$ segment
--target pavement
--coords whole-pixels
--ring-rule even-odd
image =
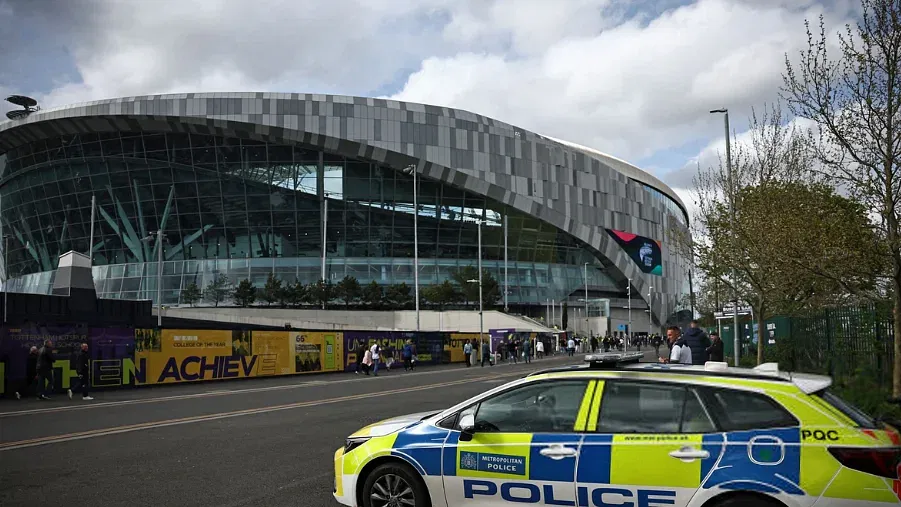
[[[414,373],[396,369],[373,378],[351,373],[211,382],[91,393],[96,400],[87,402],[58,395],[49,401],[25,400],[0,400],[0,505],[5,507],[82,505],[129,506],[183,505],[228,507],[297,505],[307,507],[333,506],[333,454],[349,434],[370,423],[406,413],[441,410],[494,387],[540,369],[580,362],[583,356],[568,357],[560,355],[524,364],[466,368],[463,364],[418,368]]]

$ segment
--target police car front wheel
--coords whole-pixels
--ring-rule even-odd
[[[386,463],[375,468],[367,477],[363,485],[361,498],[363,507],[431,507],[425,485],[416,472],[406,465],[398,463]]]

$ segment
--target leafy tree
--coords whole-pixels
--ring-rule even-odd
[[[564,331],[568,329],[568,303],[564,302],[562,310],[562,330],[565,330]]]
[[[394,284],[389,287],[386,294],[386,299],[390,302],[397,308],[401,309],[408,308],[413,302],[413,297],[411,293],[411,288],[405,282],[400,284]]]
[[[426,301],[438,307],[440,312],[445,306],[450,305],[458,301],[461,297],[457,289],[449,280],[445,280],[443,283],[426,287],[422,291],[424,297]]]
[[[879,216],[880,242],[891,263],[890,282],[893,301],[894,337],[893,397],[901,398],[901,266],[901,128],[898,121],[901,107],[901,2],[895,0],[862,0],[862,13],[856,26],[847,25],[838,35],[838,55],[831,54],[832,42],[821,15],[818,37],[812,33],[809,21],[806,25],[809,44],[795,65],[786,57],[786,71],[783,77],[782,95],[795,115],[815,121],[814,146],[823,173],[851,192],[854,197]]]
[[[327,308],[328,303],[334,299],[335,295],[335,287],[330,280],[323,280],[321,279],[316,282],[310,284],[307,288],[307,294],[310,301],[318,305],[324,309]]]
[[[291,304],[292,300],[292,291],[293,289],[292,284],[286,283],[282,283],[278,290],[276,294],[276,298],[280,307],[285,308]]]
[[[838,302],[846,295],[862,295],[875,291],[875,275],[880,271],[881,258],[873,247],[877,235],[862,205],[834,193],[833,188],[820,184],[772,182],[764,186],[752,186],[737,192],[734,222],[727,208],[721,205],[705,218],[709,236],[713,239],[714,249],[698,248],[698,257],[702,270],[715,278],[725,279],[728,271],[734,271],[740,298],[752,307],[760,329],[766,329],[766,319],[778,313],[793,314],[804,308]],[[758,349],[758,363],[763,362],[765,342]]]
[[[305,285],[297,279],[295,282],[286,288],[286,291],[289,303],[295,308],[300,306],[305,301],[307,301],[307,289]]]
[[[380,308],[384,303],[384,293],[382,287],[374,280],[365,286],[363,293],[363,301],[371,308]]]
[[[197,302],[201,300],[202,296],[201,289],[196,283],[192,281],[182,292],[181,296],[183,302],[192,306],[193,307]]]
[[[272,303],[280,300],[280,295],[282,291],[282,281],[275,276],[274,273],[269,273],[266,283],[261,294],[262,298],[270,307]]]
[[[468,266],[463,268],[458,269],[451,273],[451,278],[457,286],[464,302],[468,305],[471,302],[478,302],[479,296],[478,269],[472,266]],[[500,288],[498,282],[489,271],[483,269],[482,278],[482,302],[484,307],[492,307],[496,305],[500,297]]]
[[[248,307],[254,303],[256,299],[256,289],[248,279],[243,279],[234,290],[233,297],[235,302],[242,307]]]
[[[345,276],[335,287],[336,296],[344,301],[345,307],[349,307],[353,303],[357,302],[362,295],[362,287],[356,278],[352,276]]]
[[[220,273],[207,285],[203,295],[208,301],[212,301],[215,307],[218,307],[219,303],[223,302],[229,294],[230,290],[229,286],[230,282],[227,276]]]

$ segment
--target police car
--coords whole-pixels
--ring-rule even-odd
[[[830,392],[829,377],[781,372],[774,363],[741,370],[719,362],[698,366],[639,363],[641,354],[599,354],[585,357],[588,364],[541,371],[491,390],[439,413],[415,414],[370,425],[349,436],[335,455],[335,499],[346,506],[389,507],[539,505],[586,507],[870,507],[901,504],[901,483],[898,479],[901,440],[896,430],[866,415]]]

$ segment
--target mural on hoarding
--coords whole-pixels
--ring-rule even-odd
[[[36,326],[6,328],[0,340],[0,362],[5,363],[4,372],[7,379],[11,379],[17,385],[8,389],[15,392],[17,386],[25,379],[29,352],[32,346],[41,348],[46,340],[51,339],[56,356],[53,379],[55,389],[66,389],[70,386],[72,378],[77,377],[74,367],[70,367],[70,360],[80,348],[81,343],[89,342],[89,330],[87,326],[81,325],[44,325]]]
[[[465,340],[470,339],[477,343],[478,334],[458,333],[426,332],[419,333],[411,332],[374,331],[370,332],[344,332],[345,357],[344,366],[345,371],[355,371],[358,354],[372,347],[375,343],[379,344],[382,350],[382,360],[380,364],[387,366],[386,360],[390,359],[402,361],[402,349],[407,340],[411,340],[414,347],[417,362],[421,364],[442,364],[452,362],[464,362],[463,347]]]
[[[17,390],[25,379],[30,346],[40,347],[47,338],[53,340],[57,358],[54,364],[54,384],[57,391],[68,389],[76,376],[73,360],[81,343],[88,343],[91,356],[91,383],[94,388],[112,388],[142,385],[167,384],[208,380],[352,370],[356,360],[356,349],[378,342],[384,351],[383,357],[400,359],[404,343],[409,340],[413,343],[419,364],[436,364],[464,361],[463,348],[466,341],[478,342],[478,333],[356,332],[352,333],[304,331],[136,329],[122,328],[93,328],[59,325],[3,329],[0,335],[0,363],[7,393]]]

